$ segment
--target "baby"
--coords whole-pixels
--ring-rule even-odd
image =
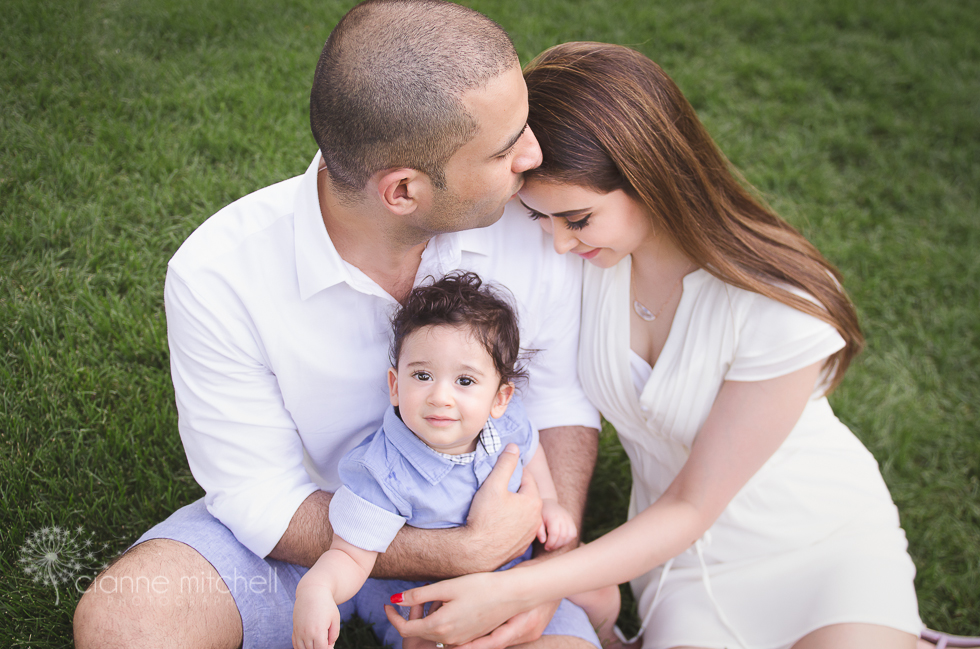
[[[334,533],[332,544],[298,584],[294,614],[293,642],[295,649],[334,646],[341,626],[338,605],[353,597],[367,580],[379,552],[384,552],[401,527],[444,528],[464,525],[473,497],[502,451],[519,452],[520,460],[508,487],[516,492],[524,469],[532,474],[542,499],[542,524],[537,537],[548,551],[569,543],[578,533],[571,516],[559,503],[543,449],[538,448],[538,437],[515,393],[515,381],[525,377],[519,364],[519,330],[513,309],[473,273],[457,273],[415,289],[393,320],[392,366],[387,374],[391,406],[385,413],[382,427],[344,457],[339,469],[344,485],[331,500],[330,519]],[[609,638],[620,604],[616,587],[571,598],[585,609],[601,638]],[[554,621],[544,633],[563,634]],[[529,551],[501,569],[507,568],[531,556]]]

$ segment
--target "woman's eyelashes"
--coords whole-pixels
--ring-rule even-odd
[[[529,216],[532,220],[536,221],[542,218],[549,218],[544,214],[539,212],[529,207],[521,201],[521,205],[527,210]]]
[[[589,213],[574,221],[572,221],[564,217],[556,217],[564,220],[566,228],[570,230],[580,230],[587,226],[589,221],[593,213]],[[524,205],[525,208],[528,212],[530,218],[535,221],[544,218],[550,218],[549,215],[543,214]]]

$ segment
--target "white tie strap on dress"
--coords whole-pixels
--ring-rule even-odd
[[[703,555],[702,545],[711,543],[710,530],[693,544],[692,548],[696,551],[701,567],[702,581],[709,599],[720,620],[725,627],[736,639],[742,649],[752,649],[749,645],[733,626],[715,598],[710,582],[710,576]],[[618,626],[614,627],[614,632],[623,644],[629,645],[641,638],[655,610],[665,582],[670,572],[674,562],[673,558],[665,563],[650,607],[643,619],[639,630],[633,638],[627,639]]]

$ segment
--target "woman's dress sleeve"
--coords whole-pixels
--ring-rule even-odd
[[[739,381],[761,381],[785,375],[808,366],[830,356],[845,346],[845,341],[833,326],[813,316],[765,296],[753,294],[753,302],[743,323],[734,359],[724,380]]]

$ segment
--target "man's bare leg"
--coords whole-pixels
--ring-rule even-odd
[[[221,649],[235,649],[242,644],[242,621],[233,597],[214,567],[196,551],[183,543],[165,539],[153,539],[145,542],[130,550],[94,580],[80,601],[74,615],[74,638],[77,649],[111,649],[140,646]]]

